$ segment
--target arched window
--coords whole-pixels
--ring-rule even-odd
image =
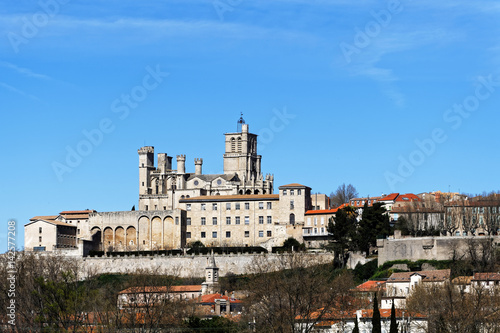
[[[238,137],[238,145],[237,143],[238,148],[238,152],[241,152],[242,150],[242,146],[241,137]]]
[[[231,152],[235,152],[236,146],[234,137],[232,137],[230,141],[231,141]]]
[[[292,213],[290,215],[289,221],[290,219],[290,224],[293,225],[295,224],[295,215],[296,214]]]

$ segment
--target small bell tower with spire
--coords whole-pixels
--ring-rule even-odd
[[[202,283],[202,294],[211,294],[219,292],[219,268],[216,266],[214,254],[212,252],[212,256],[207,258],[207,266],[205,272],[205,282]]]

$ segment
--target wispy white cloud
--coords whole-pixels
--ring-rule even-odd
[[[0,87],[6,88],[5,89],[18,94],[24,97],[40,102],[42,102],[39,98],[33,95],[29,94],[10,85],[0,81]]]
[[[4,61],[0,61],[0,66],[6,68],[11,69],[20,74],[27,77],[39,79],[44,80],[51,80],[52,78],[46,75],[37,73],[27,68],[20,67],[16,65],[9,62]]]

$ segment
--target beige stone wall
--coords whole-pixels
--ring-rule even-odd
[[[57,230],[55,225],[42,221],[37,221],[30,224],[25,225],[24,229],[25,235],[25,250],[33,250],[33,247],[44,246],[46,247],[46,251],[52,251],[55,249],[57,242]],[[39,237],[42,237],[42,242],[39,241]],[[42,228],[42,233],[40,233],[40,228]]]
[[[180,248],[184,243],[184,232],[182,224],[185,223],[185,212],[178,210],[156,211],[146,211],[102,212],[92,213],[89,218],[90,235],[100,232],[101,236],[102,249],[106,251],[158,250]],[[92,240],[91,237],[86,240]]]
[[[278,203],[276,199],[265,199],[245,200],[245,196],[242,196],[241,200],[235,201],[206,201],[190,202],[191,208],[187,212],[187,218],[190,224],[185,227],[189,237],[185,238],[187,242],[200,241],[208,246],[258,246],[277,236],[279,232],[276,228],[277,220],[276,212],[275,208]],[[231,209],[226,209],[228,204]],[[272,206],[268,210],[268,204]],[[239,209],[235,208],[239,205]],[[205,225],[203,225],[203,218]]]

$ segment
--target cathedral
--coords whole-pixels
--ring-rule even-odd
[[[25,227],[26,249],[36,249],[52,250],[59,247],[59,241],[73,242],[83,255],[90,250],[112,251],[163,250],[184,248],[199,240],[206,246],[262,246],[269,250],[274,246],[280,246],[290,236],[302,241],[305,212],[311,209],[311,188],[297,183],[280,186],[278,194],[274,194],[274,176],[270,174],[263,175],[261,168],[261,155],[257,155],[257,135],[249,132],[249,126],[240,118],[236,132],[225,134],[222,174],[202,174],[203,159],[194,158],[195,173],[187,173],[185,167],[186,155],[176,155],[176,170],[172,163],[173,157],[158,152],[155,165],[154,147],[146,146],[139,149],[139,197],[138,210],[110,212],[87,211],[77,220],[70,220],[67,215],[51,216],[52,220],[42,217],[35,217]],[[47,247],[41,239],[48,239],[51,235],[42,235],[42,229],[47,230],[66,230],[69,236],[55,239]]]

